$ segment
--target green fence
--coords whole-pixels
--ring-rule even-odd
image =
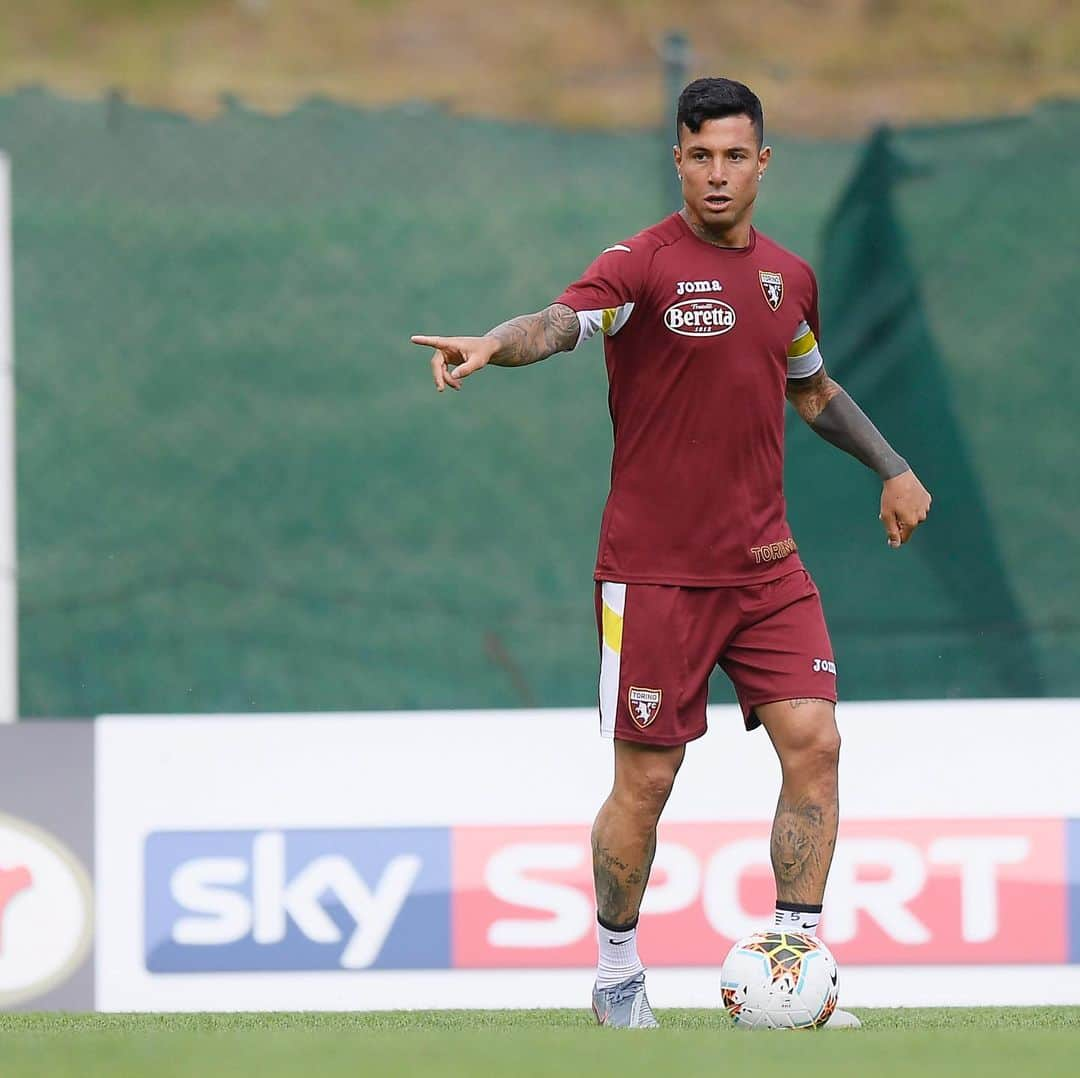
[[[521,371],[487,371],[458,396],[433,393],[424,352],[407,344],[410,332],[472,332],[548,302],[600,249],[668,213],[668,139],[654,132],[572,132],[455,118],[421,107],[367,114],[316,101],[278,119],[232,107],[205,125],[112,102],[77,104],[26,91],[0,100],[0,147],[13,158],[19,503],[21,702],[24,715],[586,704],[595,698],[597,657],[590,577],[611,449],[600,344]],[[820,268],[824,349],[831,367],[915,465],[937,497],[931,523],[908,548],[888,551],[877,521],[877,483],[856,464],[792,423],[788,475],[792,523],[805,559],[823,590],[847,698],[1078,694],[1079,514],[1075,505],[1073,317],[1079,274],[1069,230],[1080,188],[1080,107],[1049,104],[1022,118],[879,135],[867,145],[778,140],[758,223]]]

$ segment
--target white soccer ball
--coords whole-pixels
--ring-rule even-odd
[[[761,931],[741,940],[732,947],[724,961],[721,976],[722,1003],[737,1027],[747,1029],[815,1029],[825,1024],[835,1009],[838,992],[838,969],[834,957],[821,941],[805,933],[778,931]]]

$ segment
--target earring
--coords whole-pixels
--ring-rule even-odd
[[[681,182],[683,178],[683,177],[681,172],[677,172],[677,177]]]
[[[764,175],[764,171],[760,171],[758,175],[759,181],[763,180]]]

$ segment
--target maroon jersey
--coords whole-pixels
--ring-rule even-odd
[[[819,369],[817,283],[806,262],[754,230],[746,249],[721,249],[698,238],[677,213],[628,240],[606,249],[556,301],[578,312],[581,330],[578,343],[603,331],[614,439],[611,486],[601,526],[596,579],[630,583],[713,586],[763,582],[802,567],[787,523],[783,484],[785,386],[787,377],[805,377]]]

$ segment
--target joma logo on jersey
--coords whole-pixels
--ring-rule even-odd
[[[813,668],[814,672],[826,672],[835,676],[837,672],[835,662],[830,660],[815,658],[813,661]]]
[[[684,336],[714,336],[726,333],[734,327],[736,320],[735,310],[723,301],[711,299],[682,300],[670,306],[664,313],[664,322],[669,330]]]
[[[722,291],[722,286],[718,280],[713,279],[711,280],[687,281],[681,281],[677,283],[676,288],[677,294],[681,296],[688,294],[714,292],[718,292]]]
[[[637,726],[643,729],[648,726],[657,718],[662,702],[662,690],[634,687],[630,687],[628,693],[628,705],[632,719]]]

